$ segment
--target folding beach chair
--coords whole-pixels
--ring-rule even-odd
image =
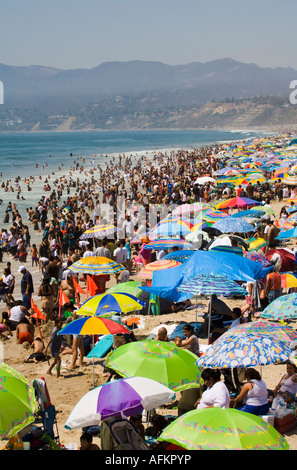
[[[149,450],[150,448],[146,443],[141,437],[132,423],[126,419],[107,418],[106,420],[102,421],[100,434],[101,440],[101,450]]]

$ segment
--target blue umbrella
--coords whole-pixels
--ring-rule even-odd
[[[162,236],[184,236],[190,233],[190,228],[181,224],[177,222],[170,222],[170,221],[167,223],[163,223],[156,227],[152,232],[153,235]]]
[[[280,233],[280,234],[275,238],[280,240],[284,239],[295,238],[297,237],[297,227],[295,228],[281,232]]]
[[[225,218],[227,219],[222,219],[214,223],[212,227],[215,228],[219,230],[223,233],[243,233],[254,232],[255,230],[254,226],[249,223],[244,219],[238,218]]]
[[[172,249],[175,247],[179,248],[183,250],[191,250],[196,249],[194,245],[182,239],[159,239],[149,243],[144,246],[144,249],[153,250],[153,249],[158,250],[167,250]]]
[[[249,217],[250,218],[260,218],[265,215],[265,213],[264,211],[256,210],[243,210],[245,211],[240,211],[230,216],[233,218]]]

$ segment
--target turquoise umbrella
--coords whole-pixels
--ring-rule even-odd
[[[297,318],[297,293],[293,293],[278,297],[278,298],[273,301],[265,308],[261,314],[261,317],[267,319],[276,321],[292,319]]]

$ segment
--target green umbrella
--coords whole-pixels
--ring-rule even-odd
[[[28,380],[16,371],[4,363],[1,363],[0,368],[0,438],[10,438],[30,423],[34,421],[34,413],[38,410],[33,387],[29,386]]]
[[[143,291],[140,289],[141,283],[132,280],[126,282],[117,284],[106,290],[106,293],[111,293],[118,292],[127,293],[132,295],[136,297],[140,297],[139,296]]]
[[[182,447],[188,450],[289,450],[289,446],[285,438],[271,425],[258,416],[231,408],[212,407],[194,410],[186,413],[167,426],[163,431],[158,440],[172,443]]]
[[[130,377],[137,376],[150,378],[161,383],[176,392],[191,388],[196,388],[202,385],[201,373],[203,369],[196,366],[197,356],[188,350],[179,348],[172,342],[164,342],[151,339],[141,341],[128,343],[121,346],[107,356],[106,361],[106,366],[124,377]]]

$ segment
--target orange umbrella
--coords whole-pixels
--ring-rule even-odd
[[[175,260],[167,259],[161,259],[163,260],[156,261],[148,264],[138,273],[137,277],[141,279],[152,279],[153,274],[155,271],[173,268],[181,264],[181,263]]]

